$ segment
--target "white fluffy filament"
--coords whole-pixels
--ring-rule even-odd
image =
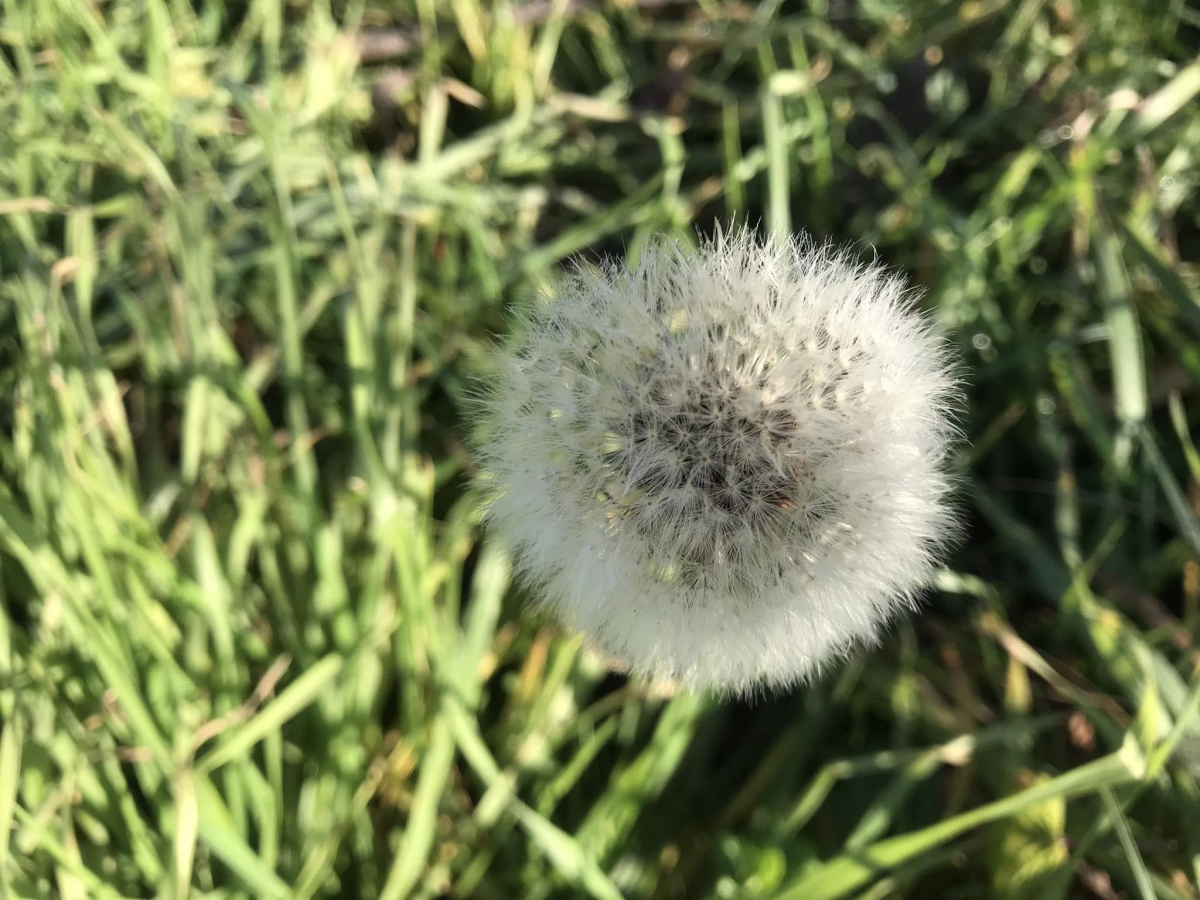
[[[766,242],[742,232],[718,236],[695,251],[665,241],[647,250],[633,271],[615,264],[577,271],[566,279],[557,298],[526,315],[522,335],[501,354],[498,381],[488,398],[483,464],[495,490],[489,519],[515,546],[521,571],[537,584],[542,602],[639,675],[676,679],[686,687],[743,693],[797,683],[860,643],[871,642],[898,613],[911,607],[953,530],[944,460],[955,435],[952,413],[959,392],[947,345],[912,307],[913,297],[900,278],[804,241]]]

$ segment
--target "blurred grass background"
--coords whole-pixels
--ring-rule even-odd
[[[1183,0],[765,0],[394,0],[0,0],[0,894],[23,898],[842,898],[1196,898],[1200,864],[1200,524],[1200,458],[1191,436],[1200,420],[1200,12]],[[525,616],[502,549],[481,533],[462,412],[509,309],[552,280],[572,255],[636,254],[657,232],[693,239],[729,221],[848,242],[911,274],[971,369],[960,469],[968,536],[930,594],[926,612],[812,686],[749,704],[673,695],[667,686],[629,683],[549,622]]]

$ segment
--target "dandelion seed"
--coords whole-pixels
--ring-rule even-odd
[[[501,355],[497,385],[488,397],[482,463],[494,489],[489,521],[514,544],[521,570],[537,587],[542,602],[639,675],[677,679],[684,687],[743,693],[800,682],[859,644],[875,641],[883,627],[914,604],[953,528],[944,462],[955,433],[951,412],[959,394],[948,348],[916,311],[902,279],[802,241],[764,243],[744,232],[718,236],[695,251],[664,242],[648,249],[634,270],[612,264],[568,276],[557,299],[527,314],[523,336]]]

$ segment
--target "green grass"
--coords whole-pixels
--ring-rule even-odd
[[[26,898],[838,898],[1197,898],[1200,869],[1200,436],[1200,15],[1183,1],[1106,0],[561,2],[266,0],[1,0],[0,30],[0,896]],[[852,243],[910,274],[960,347],[971,381],[959,467],[966,536],[917,617],[811,686],[749,704],[690,697],[622,679],[553,623],[526,614],[502,547],[483,534],[463,413],[507,316],[576,254],[636,254],[658,232],[690,239],[731,220]]]

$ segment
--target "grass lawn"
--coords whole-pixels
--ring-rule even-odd
[[[584,898],[832,900],[836,898],[1198,898],[1200,890],[1200,186],[1200,12],[1186,0],[106,0],[0,0],[0,896],[19,898]],[[578,257],[636,256],[659,233],[691,241],[729,222],[843,242],[908,274],[957,345],[970,377],[957,470],[965,536],[928,594],[924,612],[804,688],[747,702],[693,696],[614,675],[603,658],[526,606],[502,546],[483,531],[466,412],[511,314]]]

